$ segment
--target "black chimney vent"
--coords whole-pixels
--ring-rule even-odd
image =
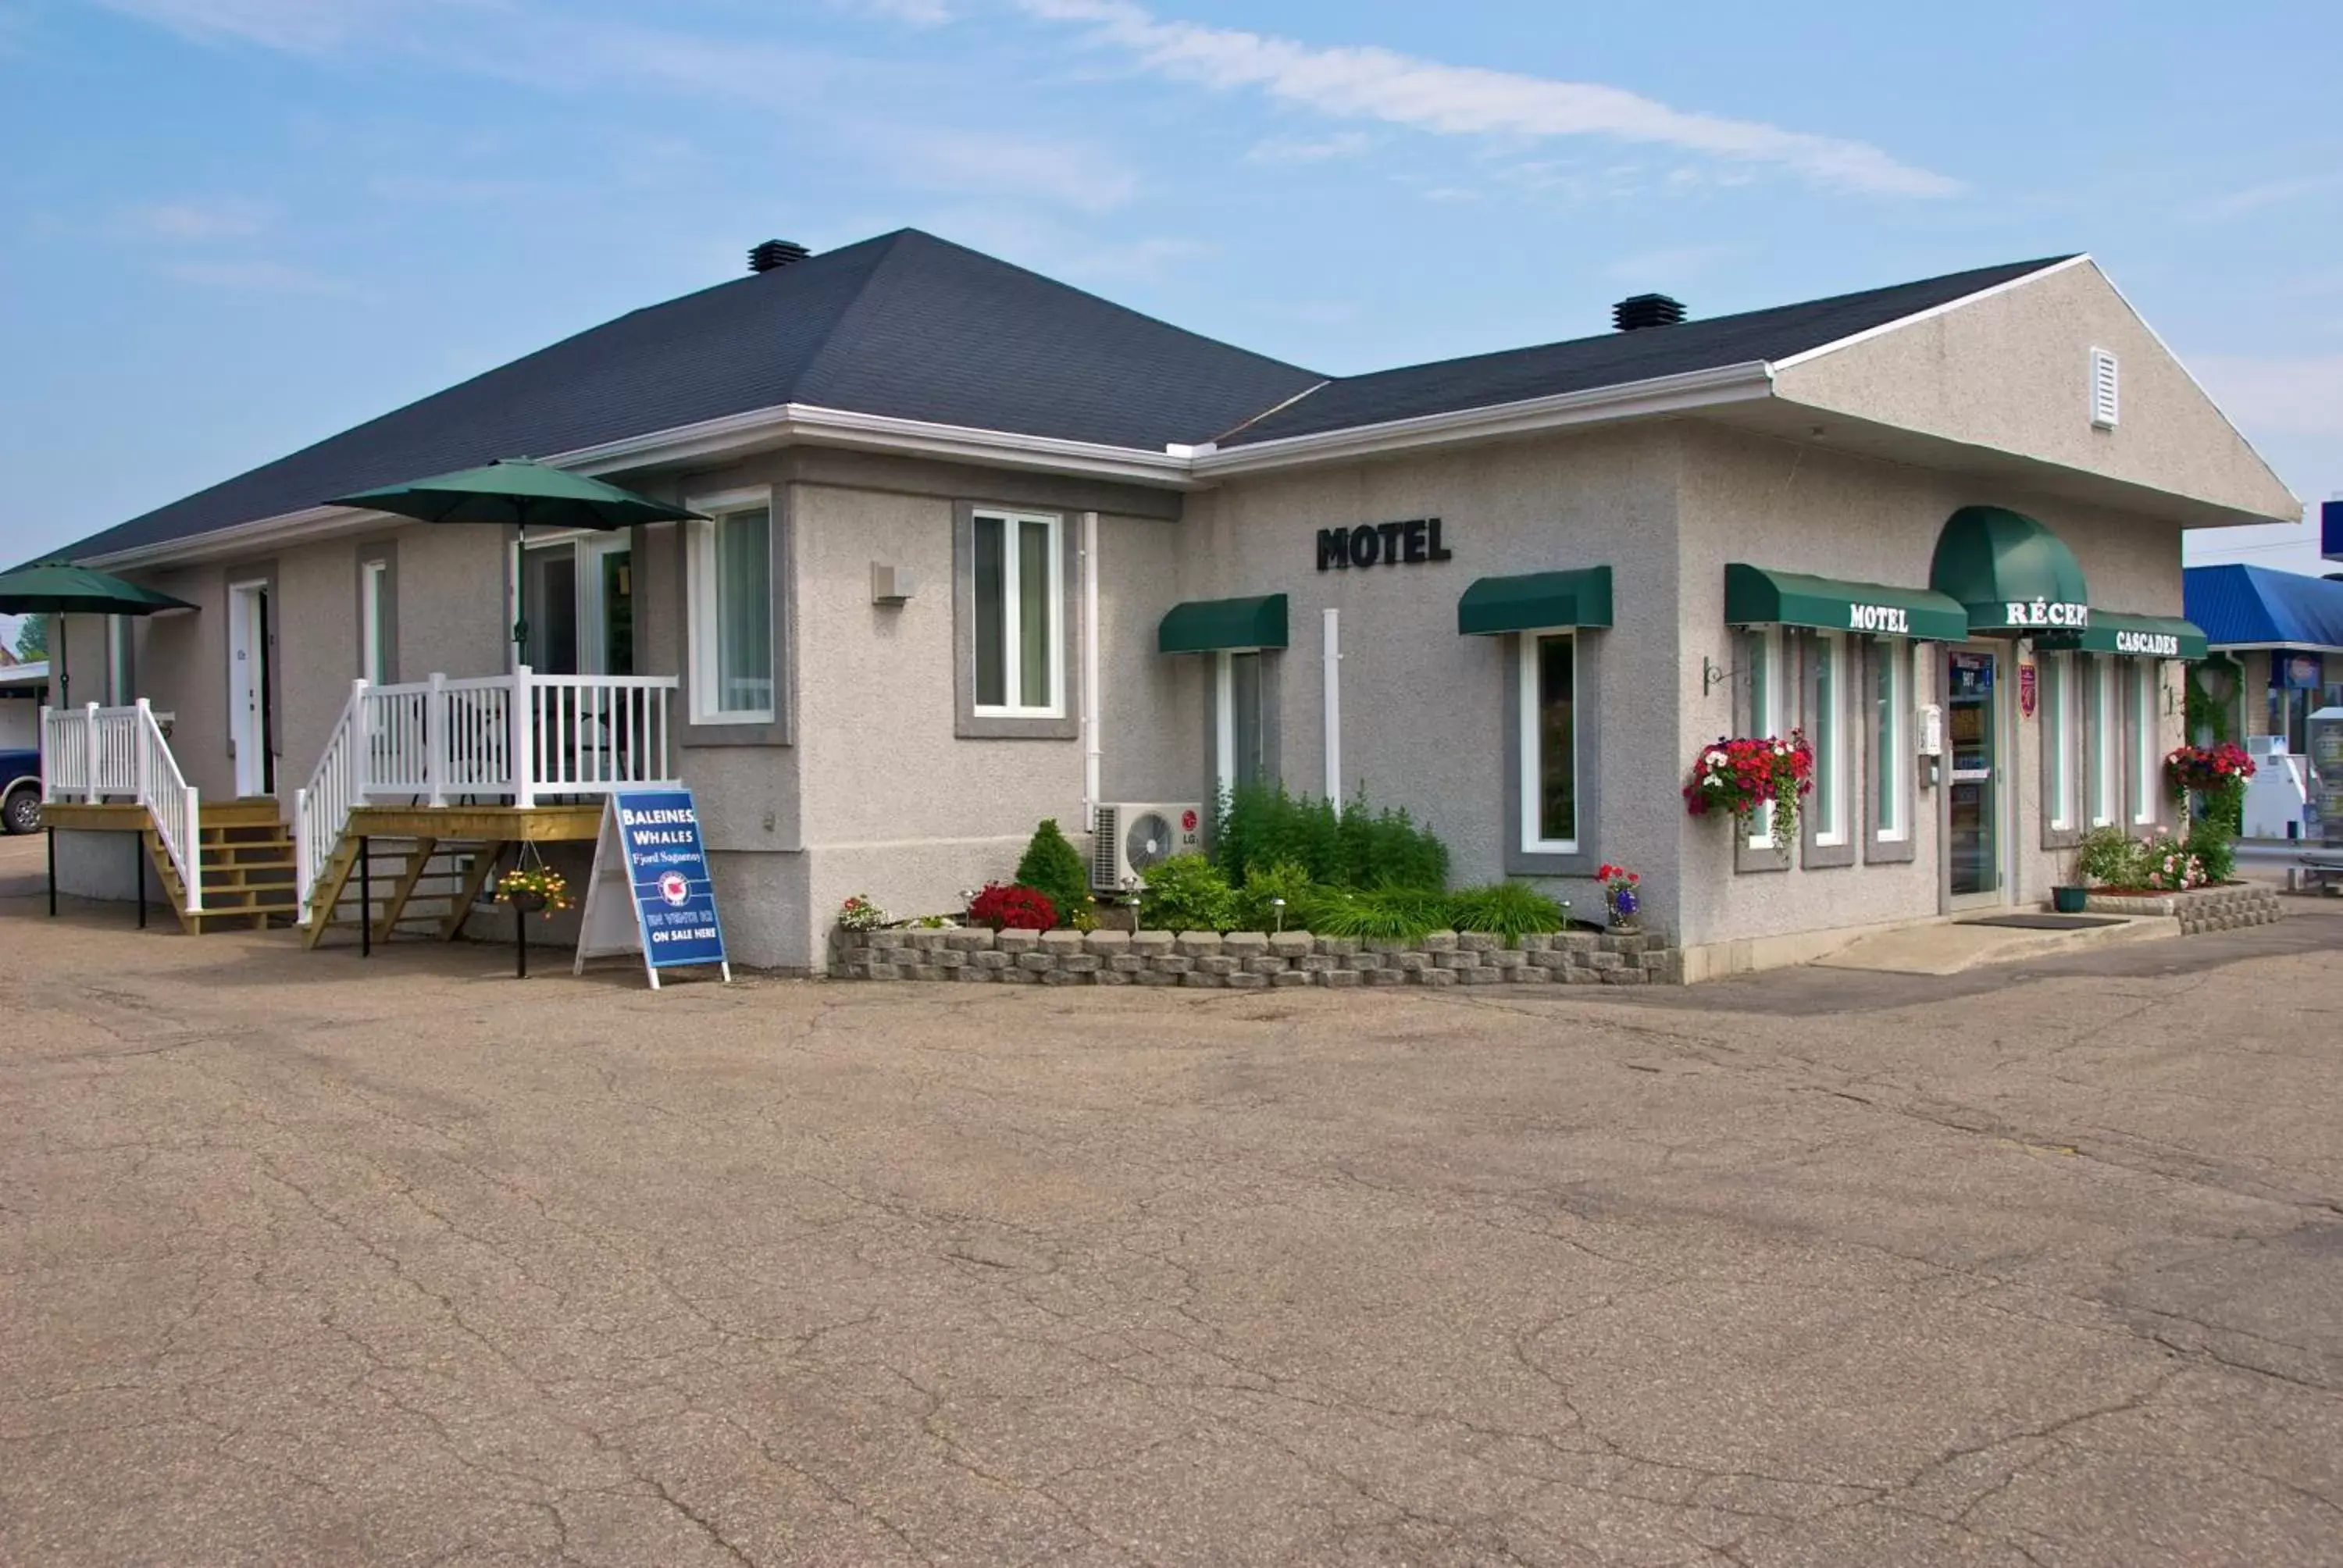
[[[1644,294],[1621,300],[1614,306],[1614,328],[1622,332],[1681,324],[1686,317],[1685,306],[1674,298],[1661,294]]]
[[[753,273],[762,273],[777,269],[807,258],[811,254],[807,247],[795,242],[779,239],[769,239],[755,246],[749,251],[749,268]]]

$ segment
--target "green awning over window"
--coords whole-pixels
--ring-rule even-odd
[[[1571,628],[1609,628],[1613,623],[1612,572],[1607,565],[1579,569],[1477,579],[1463,593],[1458,603],[1458,629],[1461,635],[1493,635],[1535,629]]]
[[[1267,596],[1179,603],[1167,612],[1159,627],[1159,651],[1165,653],[1210,652],[1234,649],[1282,648],[1288,646],[1288,597],[1281,593]]]
[[[2207,634],[2186,618],[2137,616],[2094,610],[2088,626],[2072,644],[2085,651],[2119,655],[2201,661],[2209,655]]]
[[[1930,589],[1905,588],[1770,570],[1735,562],[1725,568],[1725,620],[1732,625],[1785,625],[1951,642],[1966,639],[1969,628],[1966,613],[1959,603]]]
[[[2084,574],[2068,547],[2045,526],[2021,514],[1995,507],[1965,507],[1946,521],[1936,544],[1931,573],[1931,588],[1963,605],[1973,634],[2028,634],[2037,630],[2079,632],[2089,625],[2088,591]]]

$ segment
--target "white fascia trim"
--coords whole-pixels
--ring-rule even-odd
[[[107,569],[151,565],[193,563],[262,552],[282,544],[304,543],[350,534],[379,530],[386,525],[385,514],[335,507],[318,507],[209,531],[201,535],[80,558],[80,563]]]
[[[2092,256],[2085,253],[1928,308],[1894,319],[1867,329],[1774,362],[1776,371],[1790,369],[1813,360],[2031,284],[2070,268],[2091,264]]]
[[[1762,360],[1520,401],[1252,443],[1227,449],[1198,448],[1192,465],[1199,481],[1273,468],[1376,456],[1438,444],[1533,433],[1580,425],[1669,414],[1772,396],[1774,367]]]
[[[2275,651],[2343,654],[2343,647],[2308,643],[2272,642],[2240,642],[2237,643],[2208,643],[2208,652],[2217,654],[2247,651]]]

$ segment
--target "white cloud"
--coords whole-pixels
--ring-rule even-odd
[[[1936,196],[1958,190],[1957,181],[1907,165],[1865,143],[1792,131],[1758,122],[1681,111],[1620,88],[1441,64],[1373,46],[1319,47],[1242,30],[1161,20],[1128,0],[1018,0],[1022,10],[1040,19],[1084,25],[1094,42],[1127,50],[1157,75],[1222,91],[1248,88],[1337,117],[1377,120],[1438,134],[1553,137],[1587,136],[1674,146],[1725,159],[1782,166],[1825,186],[1875,194]]]
[[[2248,186],[2207,203],[2195,210],[2198,219],[2212,220],[2241,216],[2334,188],[2340,183],[2332,176],[2300,177],[2267,182]]]
[[[2190,357],[2188,365],[2225,412],[2253,440],[2268,432],[2343,438],[2343,355],[2290,357],[2211,355]]]
[[[106,8],[135,15],[194,38],[234,39],[298,54],[323,54],[386,15],[402,0],[96,0]]]
[[[904,183],[948,192],[979,190],[1043,198],[1088,212],[1103,212],[1124,205],[1136,191],[1136,178],[1128,169],[1100,150],[1086,145],[1007,133],[886,127],[870,132],[865,144]]]
[[[138,233],[158,238],[199,243],[248,236],[259,232],[265,225],[264,212],[255,204],[237,200],[218,203],[175,202],[132,207],[123,215],[125,226]]]
[[[1270,137],[1257,143],[1243,155],[1247,162],[1268,164],[1312,164],[1358,155],[1372,146],[1372,140],[1364,132],[1343,132],[1319,138]]]
[[[164,264],[158,270],[166,277],[196,286],[246,291],[360,298],[373,297],[356,285],[282,262],[268,260],[221,260],[214,261],[176,261]]]
[[[931,27],[943,25],[954,19],[952,11],[940,0],[832,0],[843,8],[863,12],[919,27]]]

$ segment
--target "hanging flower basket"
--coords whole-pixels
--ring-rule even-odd
[[[2185,796],[2191,791],[2213,792],[2241,785],[2255,775],[2256,766],[2248,753],[2235,744],[2224,742],[2211,747],[2183,746],[2168,754],[2165,765],[2167,782],[2176,796]]]
[[[1689,780],[1682,789],[1689,813],[1697,816],[1716,812],[1729,815],[1745,838],[1755,813],[1770,800],[1770,838],[1776,854],[1787,861],[1798,830],[1800,801],[1813,788],[1814,754],[1802,731],[1794,729],[1787,738],[1720,738],[1694,758]]]
[[[541,864],[518,867],[500,875],[494,892],[498,901],[507,903],[522,914],[540,913],[549,920],[554,913],[570,908],[566,879],[559,872]]]

